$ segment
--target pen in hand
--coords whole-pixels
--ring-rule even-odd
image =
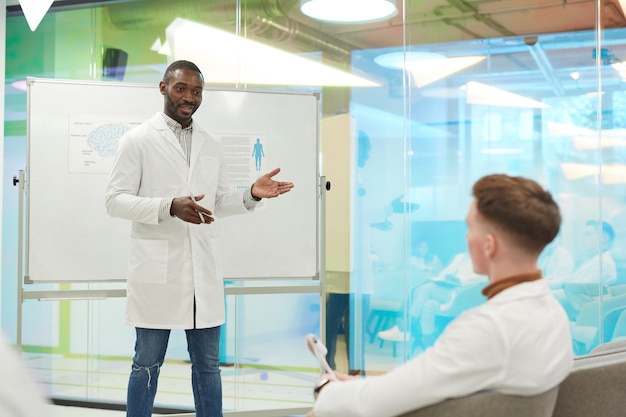
[[[194,195],[190,193],[184,196],[173,198],[171,203],[170,212],[170,216],[175,216],[184,221],[195,224],[211,224],[214,220],[212,211],[209,210],[198,204],[199,201],[203,200],[205,194]]]
[[[199,215],[201,222],[201,223],[205,223],[205,219],[203,213],[199,211],[197,211]],[[197,202],[195,196],[192,194],[190,194],[190,198],[191,198],[193,202],[197,204]]]

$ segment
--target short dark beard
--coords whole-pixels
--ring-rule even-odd
[[[183,119],[181,120],[176,111],[176,106],[170,97],[166,89],[165,96],[165,106],[166,110],[170,113],[170,117],[171,117],[176,121],[182,125],[186,122],[191,121],[191,116],[187,119]],[[195,114],[195,109],[198,109],[196,108],[198,107],[194,108],[194,112]]]

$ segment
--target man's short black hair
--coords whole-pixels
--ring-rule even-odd
[[[202,73],[198,67],[193,63],[189,61],[183,60],[179,60],[171,63],[166,70],[163,78],[163,82],[167,84],[173,75],[176,70],[181,69],[191,70],[197,72],[202,76]]]

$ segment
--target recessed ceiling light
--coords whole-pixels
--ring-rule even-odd
[[[446,56],[438,53],[415,51],[409,51],[405,52],[396,52],[386,53],[375,57],[374,61],[379,65],[388,68],[402,69],[407,64],[409,64],[424,61],[441,60],[445,60]]]
[[[466,102],[469,104],[476,104],[493,106],[532,108],[545,108],[549,107],[547,104],[530,98],[482,83],[471,81],[464,85],[466,96]]]
[[[486,56],[466,56],[450,57],[437,53],[417,51],[409,51],[405,52],[397,52],[389,53],[377,56],[374,60],[377,64],[387,68],[404,69],[408,71],[411,75],[416,87],[420,88],[430,84],[478,63],[485,60]]]
[[[235,34],[181,18],[176,18],[166,29],[166,40],[162,45],[160,53],[167,53],[169,60],[188,59],[196,63],[204,72],[205,83],[243,83],[254,85],[322,86],[380,87],[379,83],[372,80],[362,74],[343,71],[316,61],[248,39],[239,37]],[[208,50],[201,45],[213,45]]]
[[[381,21],[395,16],[398,12],[395,0],[301,0],[301,9],[302,13],[314,19],[330,22],[339,23],[361,23]]]

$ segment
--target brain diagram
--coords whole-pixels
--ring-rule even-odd
[[[99,126],[90,132],[87,138],[87,143],[90,148],[97,152],[100,157],[106,158],[114,156],[116,151],[119,138],[130,129],[128,127],[120,123],[108,123]]]

